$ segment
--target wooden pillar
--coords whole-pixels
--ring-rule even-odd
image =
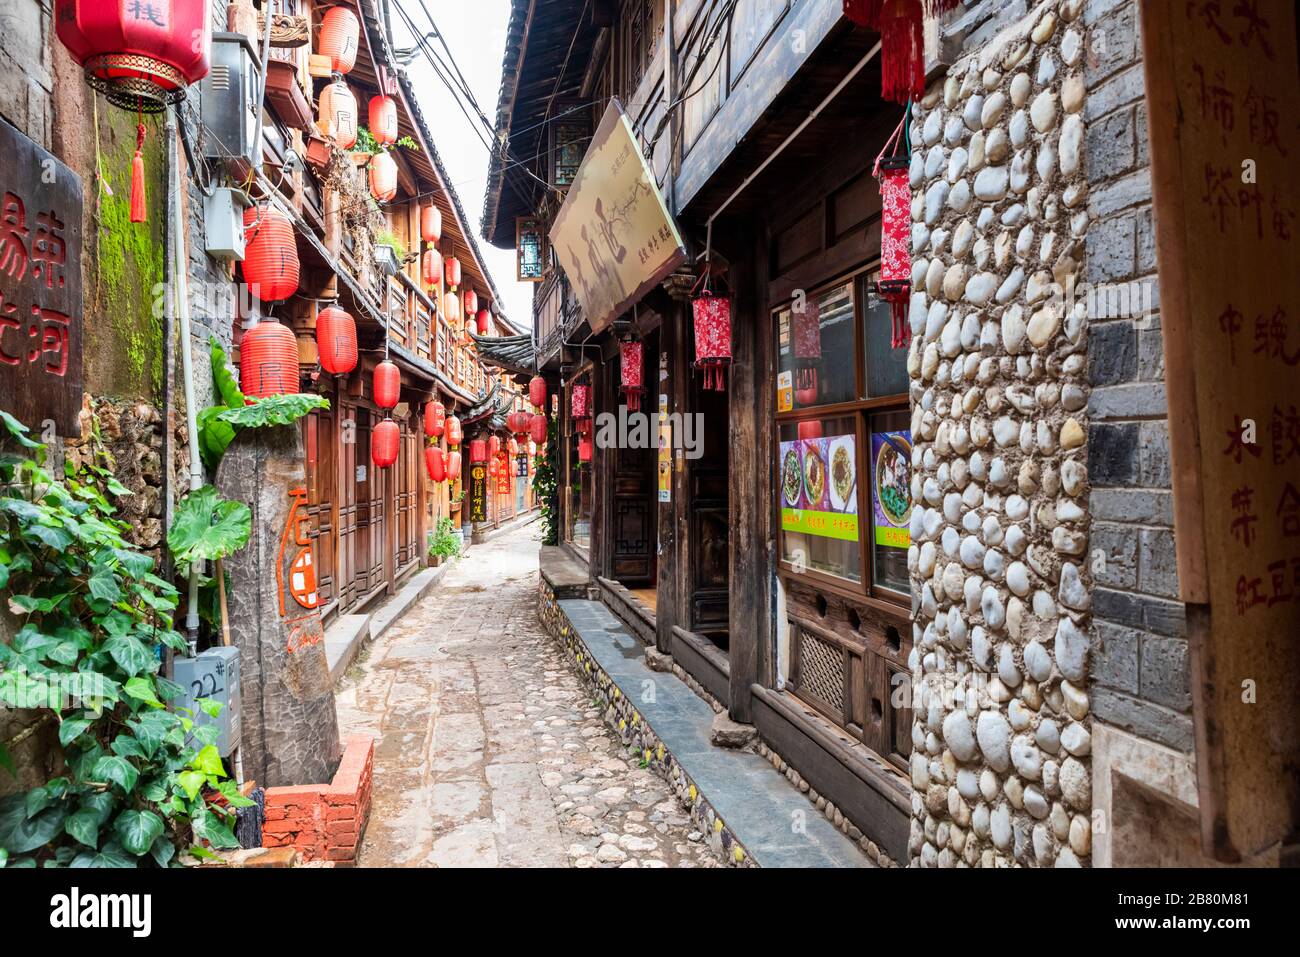
[[[731,280],[734,293],[732,322],[733,362],[729,372],[729,617],[730,717],[739,722],[751,723],[751,687],[764,674],[771,642],[772,480],[769,460],[774,411],[770,324],[757,291],[755,271],[746,246],[739,244],[741,255],[732,261]]]
[[[669,503],[658,502],[658,559],[656,613],[656,648],[663,653],[671,653],[673,626],[690,629],[689,598],[689,568],[687,542],[689,523],[685,459],[678,459],[674,450],[669,449]],[[652,357],[651,379],[659,384],[657,390],[646,399],[657,414],[660,394],[667,397],[667,413],[684,415],[688,413],[690,389],[690,341],[691,327],[688,315],[689,304],[675,299],[661,326],[660,337],[661,355]],[[667,372],[667,379],[660,378],[656,370]],[[658,488],[658,474],[656,470],[656,496]]]

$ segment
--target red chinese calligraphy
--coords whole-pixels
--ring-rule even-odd
[[[1262,454],[1261,449],[1254,443],[1248,443],[1244,441],[1245,428],[1240,416],[1234,416],[1234,427],[1226,431],[1230,442],[1221,454],[1233,457],[1235,464],[1241,464],[1244,451],[1257,458]]]
[[[1249,486],[1242,486],[1233,492],[1231,498],[1231,505],[1235,516],[1231,523],[1231,530],[1233,534],[1245,547],[1249,548],[1257,536],[1254,526],[1258,521],[1258,516],[1252,512],[1252,502],[1255,490]]]
[[[0,270],[6,273],[13,279],[22,279],[26,274],[29,260],[26,241],[30,233],[26,223],[26,213],[24,201],[12,192],[6,192],[0,212]]]

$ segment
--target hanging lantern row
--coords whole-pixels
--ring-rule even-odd
[[[262,204],[245,208],[243,215],[245,238],[245,257],[241,264],[244,280],[260,300],[274,302],[285,300],[296,293],[299,285],[300,267],[293,227],[286,215],[273,205]]]
[[[387,410],[394,408],[398,404],[400,392],[400,368],[390,360],[384,360],[375,366],[373,382],[373,400],[378,407]]]
[[[539,412],[545,407],[547,392],[546,381],[544,377],[538,375],[531,378],[529,384],[529,401]]]
[[[328,9],[323,17],[318,53],[330,59],[331,70],[336,73],[345,74],[351,71],[354,66],[359,49],[360,25],[358,18],[347,6],[335,6]]]
[[[299,363],[296,337],[289,328],[274,320],[265,320],[245,331],[240,343],[240,389],[247,398],[261,398],[274,395],[298,393],[299,388]]]
[[[628,411],[639,411],[640,400],[645,391],[643,383],[643,342],[632,340],[620,344],[620,386]]]
[[[357,367],[358,351],[356,326],[353,317],[337,305],[332,305],[318,312],[316,323],[316,336],[320,363],[323,371],[333,375],[347,374]]]
[[[428,243],[435,243],[440,241],[442,233],[442,223],[440,210],[432,203],[422,205],[420,223],[421,238]]]
[[[704,388],[719,391],[725,390],[725,368],[731,364],[731,303],[728,297],[714,295],[706,288],[702,295],[693,301],[695,352],[695,367],[704,370]]]
[[[579,433],[585,434],[591,432],[591,393],[590,386],[583,384],[573,385],[571,397],[571,416],[575,420],[577,429]]]
[[[386,468],[391,466],[397,461],[400,442],[400,428],[397,422],[390,418],[386,418],[375,426],[371,435],[371,453],[373,463],[380,468]]]
[[[529,428],[531,440],[539,445],[545,443],[548,433],[548,421],[546,415],[537,413],[532,416]]]
[[[398,171],[396,162],[388,151],[382,150],[371,156],[369,163],[369,181],[371,193],[374,199],[381,202],[391,201],[396,195],[398,184]]]
[[[445,430],[446,416],[445,406],[437,399],[426,402],[424,418],[424,429],[427,436],[433,438],[438,438],[442,436]]]
[[[344,150],[348,150],[356,144],[358,133],[358,107],[356,98],[347,84],[340,78],[322,88],[318,101],[318,115],[329,120],[337,146]]]
[[[398,113],[396,101],[393,97],[385,95],[376,95],[370,99],[368,109],[369,130],[380,146],[395,144],[399,136]]]

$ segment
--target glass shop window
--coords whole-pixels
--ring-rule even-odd
[[[789,411],[851,401],[858,397],[853,283],[845,283],[817,293],[799,297],[778,313],[779,398],[778,411]]]
[[[860,584],[861,580],[860,492],[857,480],[858,417],[853,415],[828,418],[808,418],[779,425],[779,452],[781,556],[796,572],[813,571]]]

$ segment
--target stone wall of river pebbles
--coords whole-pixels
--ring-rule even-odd
[[[1090,849],[1090,721],[1088,687],[1091,576],[1088,564],[1087,316],[1062,293],[1080,271],[1089,221],[1085,153],[1083,0],[1051,0],[952,66],[913,110],[911,120],[913,293],[909,310],[914,502],[909,560],[916,602],[912,670],[914,697],[911,863],[921,866],[1087,866]]]

